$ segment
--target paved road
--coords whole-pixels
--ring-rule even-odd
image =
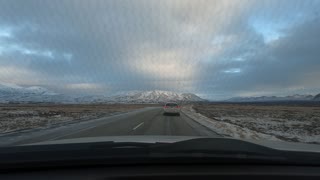
[[[205,127],[197,123],[182,113],[180,116],[172,115],[163,115],[163,110],[160,108],[156,108],[146,111],[124,117],[115,121],[102,125],[92,128],[73,133],[59,138],[59,139],[72,138],[86,137],[107,136],[135,135],[161,135],[184,136],[217,136],[217,134],[209,130]]]
[[[78,124],[73,124],[59,128],[52,129],[36,132],[17,134],[19,135],[8,137],[1,137],[0,140],[1,141],[0,145],[14,145],[32,143],[50,140],[65,139],[73,138],[106,136],[143,135],[159,135],[182,136],[206,136],[215,137],[219,136],[218,134],[201,125],[188,117],[183,113],[179,116],[167,115],[163,115],[163,111],[161,107],[153,108],[147,108],[127,113],[98,119]]]

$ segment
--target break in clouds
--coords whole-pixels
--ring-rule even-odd
[[[101,94],[111,94],[119,91],[140,90],[166,90],[182,92],[192,92],[209,99],[222,99],[234,96],[276,95],[286,95],[296,93],[315,94],[320,92],[320,1],[301,0],[297,1],[262,0],[198,1],[175,0],[161,1],[138,0],[80,1],[40,0],[36,1],[0,0],[0,82],[17,84],[23,86],[37,85],[49,88],[60,93]]]

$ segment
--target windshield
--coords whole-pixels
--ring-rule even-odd
[[[172,142],[194,137],[223,138],[232,138],[263,143],[267,142],[305,144],[320,144],[320,1],[306,0],[199,0],[160,0],[156,1],[142,0],[56,0],[0,0],[0,146],[10,146],[62,140],[70,143],[74,138],[78,141],[103,140],[137,142]]]

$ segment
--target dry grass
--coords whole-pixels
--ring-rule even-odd
[[[261,133],[273,135],[282,140],[295,141],[303,141],[301,140],[316,142],[320,142],[320,107],[318,106],[301,104],[241,104],[214,103],[216,104],[200,104],[193,107],[196,111],[214,120],[221,121],[236,125],[240,127],[247,128]]]
[[[47,128],[53,125],[78,122],[93,119],[118,113],[131,111],[133,110],[157,105],[143,104],[91,104],[87,105],[81,104],[68,105],[64,104],[60,105],[54,104],[0,104],[0,133],[4,133],[23,130],[37,128]]]

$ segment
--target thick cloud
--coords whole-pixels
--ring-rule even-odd
[[[117,91],[162,89],[197,93],[209,98],[216,99],[240,95],[304,93],[315,93],[320,90],[318,78],[320,41],[317,37],[320,31],[319,12],[319,1],[204,1],[187,1],[183,0],[167,1],[129,0],[118,1],[82,0],[51,1],[43,0],[34,1],[2,0],[0,4],[0,82],[16,83],[20,85],[42,85],[63,93],[102,93],[109,94]]]

